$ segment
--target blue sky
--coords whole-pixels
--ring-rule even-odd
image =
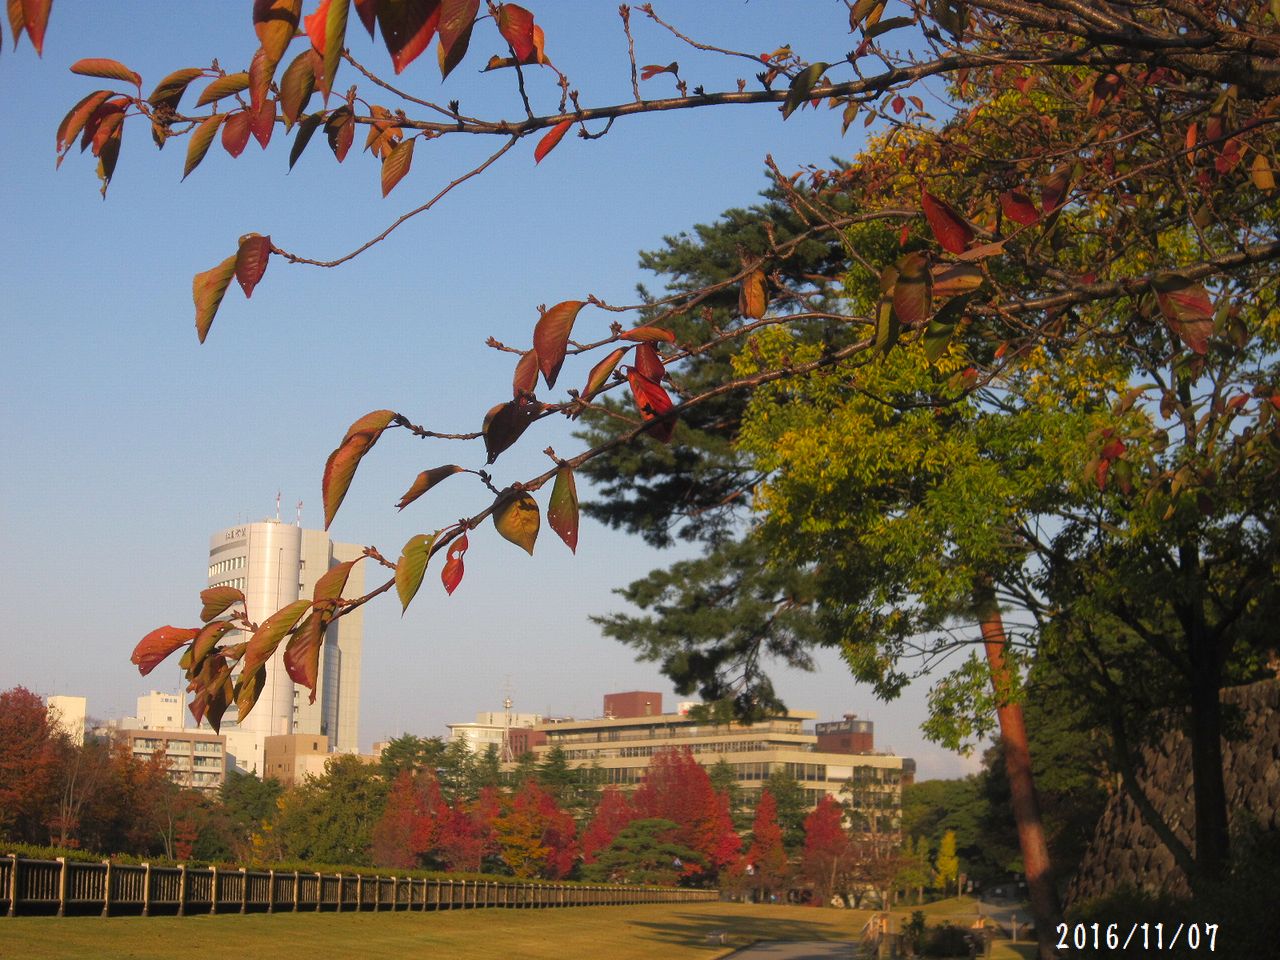
[[[246,3],[112,4],[62,0],[55,5],[42,60],[26,45],[0,55],[0,159],[7,183],[0,195],[0,314],[6,363],[0,386],[0,581],[8,587],[0,640],[0,685],[87,696],[94,716],[122,715],[147,688],[179,689],[173,671],[140,678],[127,659],[136,640],[155,625],[195,623],[210,532],[236,522],[270,517],[280,489],[287,520],[301,498],[305,525],[321,525],[319,481],[324,459],[352,420],[386,406],[438,431],[473,431],[510,383],[511,357],[483,347],[486,337],[527,346],[539,305],[595,294],[611,302],[634,302],[638,251],[757,196],[767,153],[786,171],[856,150],[858,130],[841,139],[837,112],[802,110],[784,124],[774,106],[741,107],[624,119],[601,141],[568,138],[538,167],[526,142],[383,244],[337,271],[272,263],[250,302],[232,285],[205,346],[195,342],[190,277],[233,252],[239,235],[256,230],[299,254],[325,259],[347,252],[498,146],[454,137],[417,146],[413,171],[387,199],[380,198],[377,162],[355,148],[340,167],[319,135],[287,176],[288,142],[280,130],[265,153],[254,143],[234,162],[216,143],[201,167],[180,184],[185,140],[156,152],[144,123],[129,124],[108,199],[101,201],[91,158],[74,153],[54,171],[54,130],[65,111],[100,81],[71,75],[66,66],[83,56],[115,57],[143,75],[144,93],[173,68],[221,63],[241,70],[256,47]],[[433,573],[403,619],[394,601],[374,604],[366,617],[361,742],[401,733],[443,734],[443,723],[497,707],[509,677],[518,710],[591,716],[611,689],[671,689],[655,668],[599,634],[587,615],[618,609],[612,589],[675,557],[585,522],[576,559],[546,529],[532,560],[484,527],[473,536],[463,585],[447,598]],[[393,505],[418,470],[448,462],[482,465],[483,448],[419,441],[393,431],[364,464],[331,533],[339,540],[375,545],[393,558],[409,535],[436,528],[482,507],[482,490],[457,477],[398,516]],[[812,60],[838,61],[852,45],[843,3],[658,3],[658,10],[695,38],[758,53],[789,43]],[[531,1],[552,58],[591,106],[631,99],[624,41],[614,3]],[[953,775],[970,766],[920,739],[923,689],[892,705],[877,704],[833,656],[822,656],[817,674],[782,672],[778,687],[792,706],[832,718],[851,710],[877,721],[879,744],[919,758],[922,775]],[[476,72],[498,43],[491,25],[480,25],[464,64],[442,85],[430,50],[399,81],[427,98],[461,100],[465,112],[518,116],[510,71]],[[679,62],[688,84],[725,89],[751,65],[693,53],[635,13],[639,63]],[[543,469],[548,442],[563,455],[576,449],[564,426],[540,424],[494,471],[500,486]],[[388,58],[360,33],[352,52],[389,75]],[[606,331],[610,316],[587,309],[574,332]],[[660,76],[642,86],[649,98],[671,94],[671,77]],[[530,91],[547,113],[556,91],[536,81]],[[586,376],[583,364],[562,374],[570,385]]]

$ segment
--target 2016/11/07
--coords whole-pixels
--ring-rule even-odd
[[[1219,924],[1179,923],[1166,942],[1166,927],[1164,923],[1134,923],[1122,941],[1120,935],[1121,925],[1114,923],[1103,925],[1096,922],[1089,924],[1081,923],[1073,924],[1059,923],[1056,928],[1059,935],[1057,948],[1063,950],[1074,948],[1080,950],[1087,948],[1100,949],[1125,950],[1132,944],[1146,950],[1173,950],[1185,932],[1185,945],[1193,950],[1199,950],[1202,946],[1214,953]]]

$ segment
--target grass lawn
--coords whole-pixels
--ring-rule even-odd
[[[861,911],[708,902],[704,904],[518,910],[490,909],[436,913],[289,914],[174,918],[0,918],[0,956],[3,960],[69,958],[104,960],[168,960],[182,954],[227,956],[240,960],[319,960],[330,957],[395,960],[431,956],[461,960],[575,960],[607,956],[612,960],[674,960],[721,957],[731,948],[756,940],[855,939],[867,915]],[[725,930],[729,947],[707,941],[708,933]]]

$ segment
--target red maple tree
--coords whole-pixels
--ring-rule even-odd
[[[39,696],[24,687],[16,687],[0,693],[0,834],[30,841],[41,840],[42,813],[54,784],[55,746],[45,704]]]
[[[582,835],[581,846],[584,862],[593,863],[599,853],[607,848],[621,831],[636,818],[636,813],[628,797],[616,787],[611,786],[605,788],[601,793],[593,819]]]
[[[815,901],[825,903],[836,889],[842,877],[850,868],[854,857],[853,844],[843,825],[844,810],[830,795],[824,797],[804,821],[805,839],[801,871],[814,885]]]
[[[787,855],[783,842],[783,833],[777,819],[777,804],[771,792],[765,787],[756,810],[752,831],[752,842],[744,858],[750,869],[750,884],[761,898],[783,887],[789,872]]]
[[[680,825],[676,840],[706,857],[707,869],[693,864],[686,865],[686,875],[717,871],[731,864],[741,848],[741,841],[734,829],[726,795],[716,792],[707,773],[686,747],[659,752],[654,755],[643,782],[633,796],[633,806],[639,818],[669,820]]]

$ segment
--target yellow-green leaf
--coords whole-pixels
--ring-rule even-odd
[[[430,534],[418,534],[411,538],[403,548],[395,570],[395,581],[397,594],[402,604],[402,615],[420,588],[433,546],[440,531]]]
[[[493,521],[496,529],[506,539],[522,548],[532,556],[540,525],[540,513],[536,502],[530,494],[524,491],[507,491],[500,495],[495,503],[493,514]]]
[[[340,599],[352,569],[361,558],[340,563],[333,566],[318,579],[313,591],[313,603],[319,603],[325,601],[335,601]]]
[[[345,41],[345,34],[347,26],[350,0],[330,0],[325,27],[325,44],[323,52],[323,75],[320,79],[320,89],[326,102],[331,91]]]
[[[829,64],[822,62],[815,62],[795,77],[792,82],[782,108],[782,112],[784,119],[788,117],[805,102],[811,98],[811,91],[818,83],[825,71],[829,68]]]
[[[611,375],[629,348],[617,348],[595,365],[590,372],[587,383],[581,395],[585,399],[589,399],[606,385]]]
[[[249,714],[259,698],[265,686],[266,676],[266,665],[260,665],[255,670],[243,670],[235,687],[234,692],[238,721],[242,721]]]
[[[165,105],[175,108],[191,82],[202,75],[203,71],[198,68],[185,68],[173,72],[162,79],[156,86],[148,98],[148,102],[154,107]]]
[[[306,49],[291,62],[279,81],[279,102],[288,127],[292,127],[304,110],[315,89],[315,74],[313,66],[314,51]]]
[[[298,26],[302,0],[255,0],[253,12],[254,27],[262,47],[272,62],[277,62],[282,58],[287,47],[294,36]]]
[[[244,91],[249,87],[250,79],[248,72],[242,71],[215,79],[204,90],[197,101],[196,106],[204,106],[225,97]]]
[[[1256,153],[1250,167],[1250,172],[1253,183],[1260,190],[1268,192],[1275,188],[1275,179],[1273,171],[1267,157],[1261,153]]]

